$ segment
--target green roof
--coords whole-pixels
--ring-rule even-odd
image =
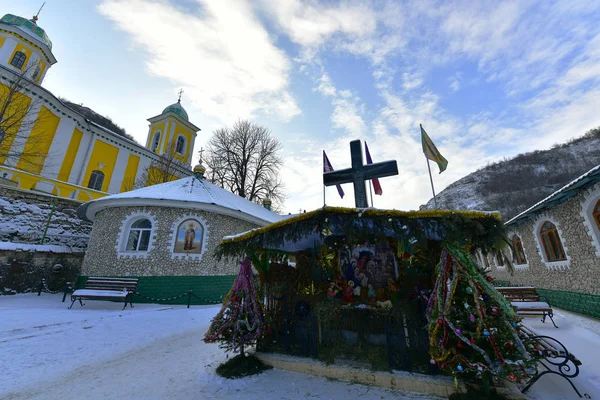
[[[33,21],[25,18],[10,14],[6,14],[0,19],[0,23],[4,24],[18,27],[25,31],[38,37],[42,42],[48,46],[51,51],[52,48],[52,43],[49,38],[46,34],[44,30],[41,28]]]
[[[184,120],[189,122],[188,114],[187,113],[184,109],[179,102],[170,105],[163,110],[163,114],[168,112],[172,112],[178,115],[184,119]]]

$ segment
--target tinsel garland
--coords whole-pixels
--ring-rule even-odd
[[[430,338],[430,352],[432,359],[443,370],[455,373],[464,373],[471,371],[479,375],[485,370],[499,376],[507,376],[511,379],[522,379],[524,375],[523,361],[531,360],[509,319],[515,321],[515,314],[507,301],[495,289],[475,265],[464,249],[456,245],[445,245],[440,262],[436,268],[437,278],[427,306],[427,316]],[[509,340],[514,343],[520,354],[516,362],[509,360],[498,346],[499,337],[503,340]],[[456,303],[464,303],[465,310],[459,310]],[[472,310],[467,322],[459,319],[464,317]],[[491,303],[493,313],[488,314],[486,309]],[[455,322],[456,318],[462,321],[460,327]],[[459,327],[467,328],[468,336]]]
[[[246,346],[254,344],[256,340],[265,331],[264,309],[254,285],[250,260],[247,258],[241,261],[240,271],[232,287],[224,299],[221,309],[213,319],[203,340],[208,343],[221,342],[221,346],[227,350],[236,352]]]

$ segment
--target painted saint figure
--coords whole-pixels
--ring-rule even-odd
[[[195,236],[194,224],[189,224],[184,236],[184,245],[183,249],[186,250],[191,250],[194,248],[193,243]]]

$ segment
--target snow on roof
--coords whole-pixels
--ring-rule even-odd
[[[24,243],[0,242],[0,250],[28,251],[40,252],[57,253],[73,253],[74,250],[69,247],[70,246],[56,245],[26,244]],[[75,251],[82,251],[80,249],[76,249]]]
[[[560,189],[545,198],[506,222],[505,225],[519,222],[520,223],[524,222],[532,218],[537,213],[554,206],[560,204],[573,196],[586,187],[596,182],[600,181],[600,164],[567,184]]]
[[[193,176],[189,176],[178,180],[113,195],[94,200],[84,204],[78,209],[78,214],[82,219],[93,220],[96,213],[103,209],[118,206],[143,205],[151,205],[190,208],[194,208],[232,216],[262,225],[278,221],[286,217],[275,213],[259,205],[215,185],[205,180],[200,180]]]

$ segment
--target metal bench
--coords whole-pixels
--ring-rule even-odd
[[[582,365],[581,361],[571,354],[563,344],[557,340],[549,336],[539,335],[534,331],[521,324],[520,324],[516,331],[522,340],[529,354],[537,361],[535,373],[520,392],[524,393],[543,376],[547,374],[554,374],[562,377],[567,380],[579,397],[583,397],[575,386],[571,379],[579,375],[579,366]],[[544,369],[539,368],[541,365]]]
[[[136,291],[138,280],[137,278],[122,278],[100,277],[89,277],[83,288],[75,290],[71,295],[72,304],[68,307],[71,309],[75,301],[79,301],[82,307],[84,305],[82,300],[124,301],[123,309],[125,309],[128,303],[133,307],[132,301],[133,295]]]
[[[496,290],[502,294],[509,302],[510,300],[512,306],[515,307],[517,312],[522,315],[531,315],[542,316],[542,321],[544,323],[547,315],[553,323],[554,327],[558,328],[553,319],[553,311],[551,306],[547,299],[542,300],[535,287],[496,287]]]

